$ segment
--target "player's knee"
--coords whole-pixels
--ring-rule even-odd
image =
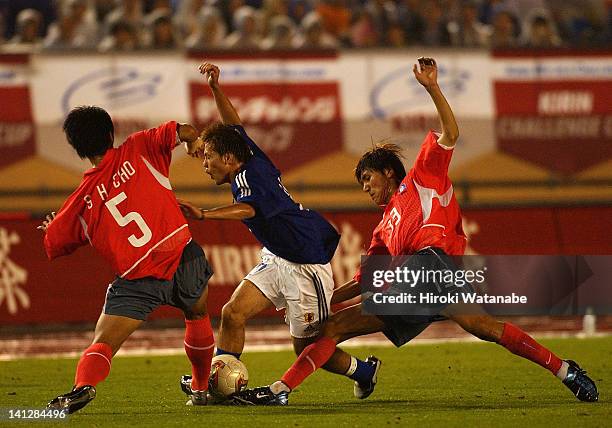
[[[497,323],[491,316],[463,316],[456,319],[457,321],[463,329],[480,339],[485,341],[496,342],[497,338],[495,332]]]
[[[337,320],[330,318],[325,323],[322,328],[320,333],[320,337],[328,337],[338,341],[342,333],[342,323]]]
[[[207,314],[207,308],[205,304],[196,304],[186,311],[184,313],[185,318],[189,320],[196,320],[204,318]]]
[[[230,301],[223,306],[221,316],[223,325],[240,326],[244,325],[246,321],[245,317],[237,307]]]

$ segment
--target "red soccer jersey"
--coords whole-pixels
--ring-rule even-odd
[[[119,148],[113,148],[108,151],[98,166],[87,170],[79,187],[71,194],[47,229],[44,241],[46,252],[50,259],[69,254],[80,246],[89,243],[110,263],[118,275],[127,279],[135,279],[149,276],[161,279],[170,279],[175,273],[184,247],[191,238],[187,223],[179,208],[168,178],[172,150],[178,143],[176,122],[169,122],[157,128],[141,131],[131,135]]]
[[[385,208],[382,219],[374,230],[370,246],[367,255],[382,254],[389,254],[393,256],[413,254],[427,247],[437,247],[450,255],[463,255],[467,239],[462,229],[460,209],[453,191],[453,187],[448,176],[448,168],[451,160],[453,149],[438,144],[436,134],[430,131],[425,138],[414,164]],[[360,272],[356,273],[355,279],[359,280]]]

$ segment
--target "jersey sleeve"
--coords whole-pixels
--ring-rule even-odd
[[[246,203],[252,206],[255,210],[257,215],[269,218],[277,214],[280,210],[278,206],[274,202],[270,186],[275,185],[270,178],[266,180],[265,175],[262,171],[255,171],[255,164],[252,167],[244,170],[236,175],[235,182],[236,186],[235,199],[236,203]],[[250,163],[254,162],[251,159]]]
[[[49,225],[45,234],[44,241],[44,245],[49,261],[61,256],[70,254],[79,247],[85,245],[88,241],[86,229],[87,225],[81,215],[79,207],[84,202],[75,196],[71,196],[66,202],[59,211],[54,219]]]
[[[412,169],[413,177],[419,185],[434,189],[440,193],[445,192],[449,185],[448,172],[449,167],[452,156],[453,149],[442,146],[438,142],[439,135],[431,130],[425,138],[423,142]]]
[[[234,125],[232,128],[240,134],[251,150],[254,156],[258,158],[262,159],[272,164],[274,163],[270,160],[267,156],[256,144],[248,135],[245,130],[241,125]]]
[[[180,143],[177,130],[177,121],[169,121],[157,127],[141,131],[131,135],[126,142],[139,145],[138,149],[146,158],[148,162],[167,177],[168,176],[172,150]]]
[[[390,255],[390,253],[382,238],[379,233],[380,224],[374,231],[370,245],[366,253],[366,256],[379,255]],[[367,260],[366,258],[366,263],[360,266],[354,276],[353,279],[357,282],[361,281],[362,271],[368,268]]]

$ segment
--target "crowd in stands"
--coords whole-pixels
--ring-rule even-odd
[[[237,49],[246,50],[389,47],[424,46],[442,46],[484,48],[549,48],[569,46],[607,46],[612,40],[612,0],[60,0],[0,0],[0,45],[3,51],[30,49],[90,49],[105,52],[130,51],[142,49]]]

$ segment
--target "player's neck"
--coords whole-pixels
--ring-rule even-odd
[[[229,172],[230,182],[233,182],[236,176],[240,171],[243,164],[244,163],[240,163],[235,165],[237,166]]]
[[[88,158],[91,163],[92,163],[93,167],[98,167],[98,166],[102,161],[104,157],[104,155],[96,155],[98,156],[90,157]]]

